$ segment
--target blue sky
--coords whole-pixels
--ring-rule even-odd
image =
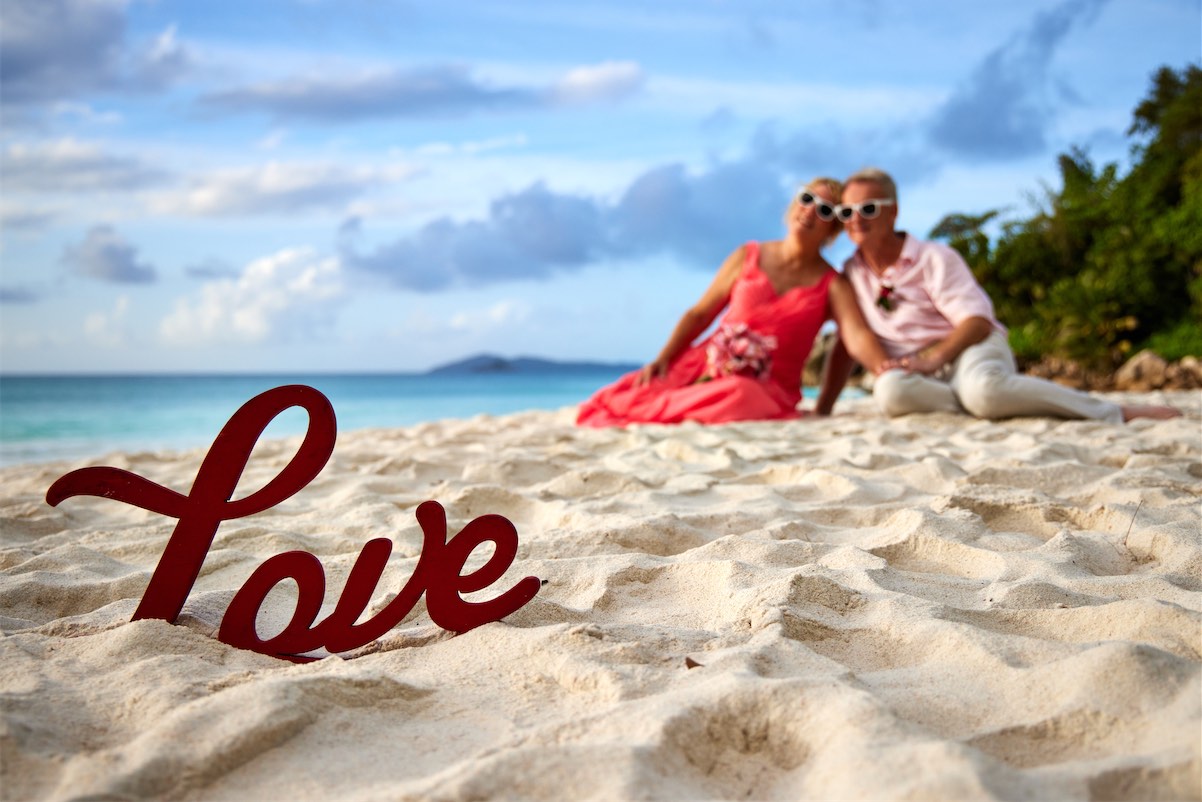
[[[923,236],[944,214],[1002,208],[1024,217],[1044,187],[1057,185],[1056,155],[1079,145],[1098,163],[1128,160],[1130,116],[1156,68],[1198,62],[1202,20],[1198,0],[1094,0],[765,2],[581,0],[559,3],[514,1],[262,0],[252,3],[151,0],[3,0],[0,23],[0,370],[6,372],[409,371],[478,352],[640,363],[654,356],[682,311],[700,295],[724,256],[745,240],[778,237],[785,203],[798,183],[819,174],[841,177],[867,164],[884,167],[900,181],[900,225]],[[844,237],[827,254],[836,265],[851,251]]]

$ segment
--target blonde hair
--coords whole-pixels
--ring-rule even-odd
[[[798,203],[798,196],[803,189],[819,187],[829,190],[835,200],[831,205],[838,205],[844,186],[838,179],[825,176],[819,176],[808,181],[799,186],[794,195],[785,214],[786,219],[794,204]],[[835,241],[841,232],[844,225],[837,216],[832,220],[833,226],[832,233],[823,241],[822,246],[826,247]]]
[[[843,182],[844,187],[857,182],[868,182],[875,183],[883,189],[885,197],[896,202],[898,198],[896,185],[892,177],[880,168],[868,167],[855,172]]]

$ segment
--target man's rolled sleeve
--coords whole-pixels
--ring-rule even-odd
[[[971,270],[955,250],[939,243],[928,243],[924,257],[928,263],[925,267],[928,277],[927,287],[934,307],[955,327],[971,317],[981,317],[989,321],[998,329],[1004,331],[1004,327],[997,322],[991,300],[972,274]]]

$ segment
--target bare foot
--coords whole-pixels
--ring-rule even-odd
[[[1182,412],[1174,407],[1155,405],[1125,405],[1121,407],[1124,423],[1137,418],[1146,418],[1162,420],[1170,419],[1182,416]]]

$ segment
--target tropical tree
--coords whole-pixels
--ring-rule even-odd
[[[984,228],[1001,213],[994,209],[978,215],[954,214],[943,219],[931,232],[960,251],[994,301],[999,317],[1010,327],[1013,350],[1023,359],[1051,355],[1074,359],[1094,368],[1113,367],[1134,349],[1150,347],[1169,359],[1202,354],[1202,69],[1192,64],[1178,73],[1164,66],[1153,76],[1151,93],[1136,108],[1128,135],[1133,138],[1131,169],[1121,178],[1114,163],[1097,169],[1085,152],[1077,148],[1059,157],[1060,191],[1046,189],[1031,218],[1002,221],[996,242],[991,242]]]

